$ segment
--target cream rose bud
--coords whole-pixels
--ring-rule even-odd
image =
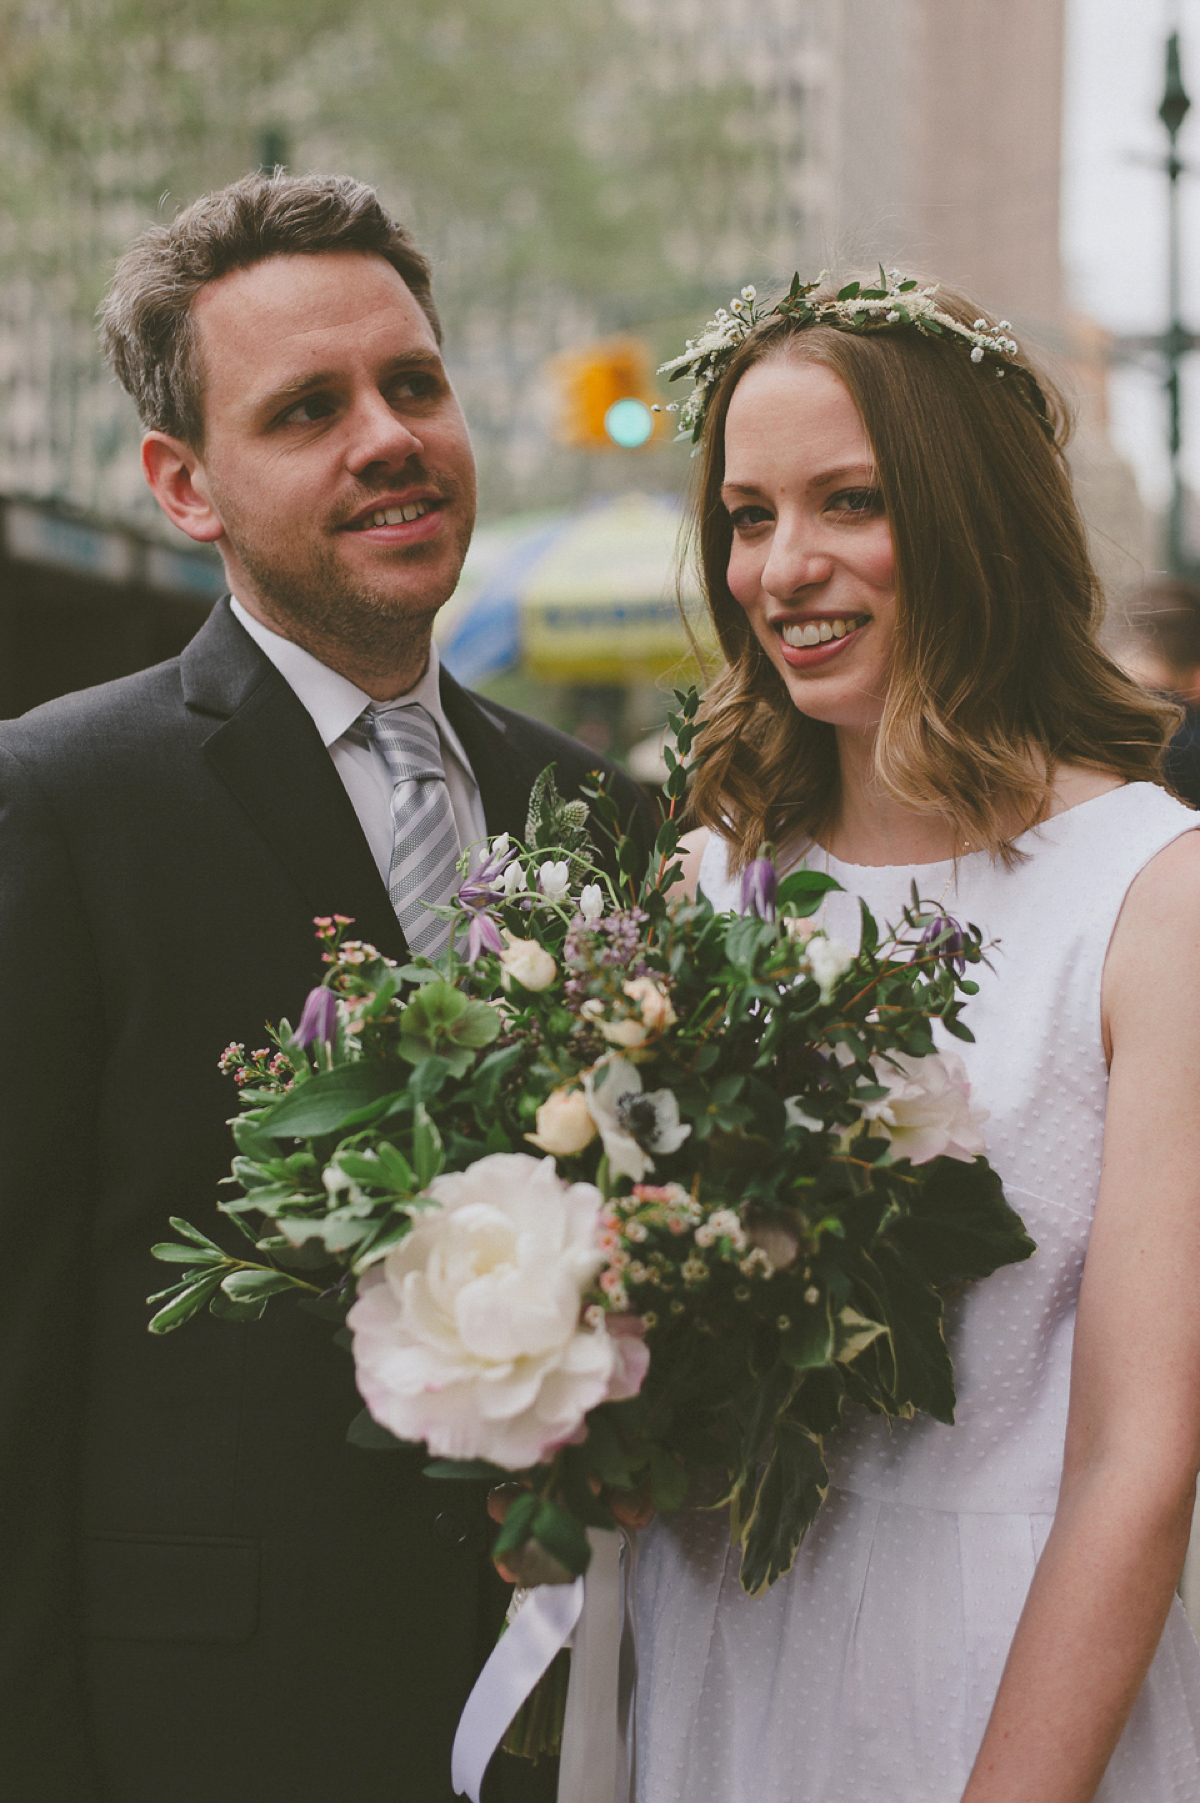
[[[822,1003],[828,1003],[838,982],[854,962],[854,954],[842,943],[823,935],[815,935],[808,941],[806,955],[810,970],[820,989]]]
[[[972,1103],[965,1064],[956,1052],[944,1051],[919,1057],[897,1052],[871,1059],[875,1082],[888,1091],[886,1097],[863,1104],[862,1113],[891,1143],[892,1156],[920,1164],[942,1155],[968,1163],[987,1151],[981,1125],[989,1112]]]
[[[547,950],[535,941],[517,938],[505,927],[506,948],[499,954],[506,986],[514,980],[533,993],[547,989],[556,979],[558,972],[555,960]]]
[[[538,873],[539,889],[544,898],[551,901],[563,900],[567,897],[569,886],[569,864],[565,861],[546,861],[540,867]]]
[[[553,1092],[539,1108],[536,1117],[536,1132],[524,1136],[543,1151],[553,1156],[572,1156],[583,1150],[596,1135],[597,1130],[587,1106],[586,1099],[580,1090],[559,1089]]]
[[[602,1020],[598,1023],[602,1034],[608,1043],[628,1049],[633,1049],[642,1045],[648,1036],[648,1027],[631,1017],[618,1020]]]
[[[818,930],[818,923],[811,917],[784,916],[782,923],[787,937],[794,943],[806,944]]]
[[[625,982],[623,988],[625,995],[638,1004],[643,1022],[650,1031],[662,1032],[675,1023],[677,1017],[670,999],[665,990],[650,978],[642,976]]]
[[[604,910],[604,894],[599,884],[589,884],[582,887],[579,903],[580,912],[587,924],[594,924],[602,917]]]
[[[606,1017],[603,1001],[597,998],[590,998],[581,1005],[580,1012],[584,1018],[597,1027],[607,1042],[630,1050],[644,1044],[649,1031],[641,1022],[631,1018],[611,1020]]]

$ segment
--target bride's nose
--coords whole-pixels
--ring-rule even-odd
[[[819,528],[813,521],[780,523],[772,537],[771,547],[762,574],[762,587],[777,600],[786,601],[802,591],[826,583],[832,574],[834,560],[822,543]]]

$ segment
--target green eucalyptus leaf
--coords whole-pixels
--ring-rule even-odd
[[[380,1110],[380,1105],[398,1089],[396,1070],[374,1059],[363,1059],[318,1073],[308,1083],[284,1095],[266,1114],[261,1124],[263,1134],[273,1141],[295,1138],[312,1138],[339,1132]]]
[[[423,1468],[423,1475],[433,1479],[455,1481],[483,1481],[494,1484],[512,1481],[512,1472],[483,1460],[435,1460]]]
[[[295,1289],[297,1285],[294,1279],[282,1271],[266,1269],[242,1269],[230,1273],[221,1280],[220,1288],[231,1301],[241,1302],[265,1300],[271,1296]]]
[[[151,1256],[162,1262],[200,1266],[225,1265],[226,1255],[215,1248],[210,1249],[192,1245],[185,1245],[174,1242],[165,1242],[151,1246]]]
[[[792,1568],[799,1547],[827,1494],[828,1478],[820,1439],[806,1429],[784,1418],[777,1423],[768,1465],[757,1487],[751,1510],[742,1527],[741,1587],[751,1596],[758,1596]]]
[[[523,1545],[530,1536],[534,1519],[538,1512],[541,1499],[532,1492],[524,1492],[512,1500],[492,1550],[493,1560],[500,1560]]]
[[[587,1570],[591,1557],[591,1548],[584,1528],[569,1511],[551,1498],[542,1500],[531,1521],[530,1534],[572,1577],[581,1576]]]
[[[402,1449],[411,1444],[400,1440],[377,1422],[364,1406],[352,1420],[347,1430],[346,1437],[348,1443],[362,1450],[377,1451],[393,1451]]]
[[[221,1281],[218,1271],[205,1276],[202,1280],[188,1287],[173,1300],[155,1314],[148,1323],[149,1331],[155,1334],[164,1334],[173,1330],[204,1308]]]
[[[444,1152],[442,1139],[437,1127],[426,1108],[420,1104],[415,1111],[413,1138],[413,1156],[418,1188],[424,1191],[444,1166]]]
[[[227,1296],[219,1287],[209,1299],[209,1312],[215,1317],[235,1322],[247,1323],[261,1318],[267,1306],[267,1299],[237,1301]]]

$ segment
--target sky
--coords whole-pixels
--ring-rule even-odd
[[[1165,40],[1172,28],[1180,32],[1183,82],[1194,103],[1179,135],[1178,151],[1194,172],[1181,177],[1183,323],[1200,330],[1200,0],[1067,0],[1067,66],[1064,110],[1062,243],[1069,296],[1074,306],[1114,332],[1158,332],[1167,321],[1167,181],[1153,161],[1164,156],[1168,137],[1157,116],[1165,79]],[[1132,463],[1146,501],[1159,508],[1166,501],[1168,482],[1161,378],[1148,369],[1118,368],[1110,382],[1110,426],[1114,444]],[[1200,354],[1188,358],[1184,390],[1185,476],[1200,493]]]

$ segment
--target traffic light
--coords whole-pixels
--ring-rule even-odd
[[[560,395],[559,442],[587,449],[637,449],[663,431],[663,415],[650,411],[656,399],[651,355],[645,343],[635,338],[608,339],[558,355],[550,367]]]

